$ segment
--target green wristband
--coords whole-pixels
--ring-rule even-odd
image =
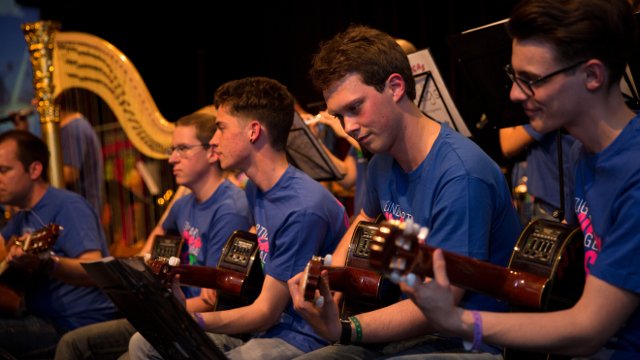
[[[362,328],[361,324],[358,319],[354,316],[351,316],[349,319],[353,322],[355,329],[356,335],[354,341],[356,344],[360,343],[362,339]]]

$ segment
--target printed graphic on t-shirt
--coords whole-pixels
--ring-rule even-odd
[[[187,246],[187,251],[183,253],[182,257],[183,263],[185,262],[190,265],[197,265],[198,255],[200,254],[202,247],[202,239],[199,232],[198,228],[194,227],[187,221],[184,226],[182,236]]]
[[[259,224],[256,224],[256,229],[259,252],[259,256],[262,264],[264,267],[265,259],[269,252],[268,231],[265,227]]]
[[[386,220],[399,220],[403,222],[408,220],[413,219],[413,215],[407,212],[402,209],[400,204],[397,204],[392,201],[385,201],[383,208],[383,213]]]
[[[597,234],[595,233],[589,212],[589,208],[586,202],[586,200],[576,197],[575,202],[576,206],[575,211],[580,224],[580,226],[584,235],[584,244],[585,256],[584,265],[586,274],[590,274],[590,266],[596,262],[601,246],[601,240]]]

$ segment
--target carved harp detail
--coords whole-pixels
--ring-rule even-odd
[[[97,94],[112,110],[130,141],[142,154],[155,159],[167,159],[165,151],[171,144],[171,135],[175,126],[162,116],[137,70],[127,57],[113,45],[106,41],[90,34],[75,32],[57,32],[58,26],[46,26],[50,34],[45,37],[53,40],[53,50],[45,52],[34,52],[34,49],[44,47],[29,39],[29,29],[44,28],[43,24],[52,22],[41,22],[26,24],[23,27],[30,49],[34,66],[34,83],[39,103],[38,108],[44,123],[45,114],[51,114],[52,99],[65,90],[72,88],[82,88]],[[35,67],[36,61],[33,55],[42,56],[50,53],[52,68],[44,74]],[[38,80],[43,84],[52,84],[52,96],[39,90]],[[51,76],[50,80],[37,79],[38,75]]]

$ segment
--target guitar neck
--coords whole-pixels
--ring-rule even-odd
[[[517,305],[536,308],[542,307],[542,300],[549,280],[545,277],[498,266],[487,262],[444,251],[444,255],[447,266],[447,274],[451,283],[464,289],[486,294],[508,302],[513,305]],[[419,245],[419,255],[414,264],[412,272],[423,277],[433,277],[432,259],[434,248],[426,245]],[[397,249],[398,255],[405,251],[409,257],[408,251]]]
[[[332,290],[342,292],[346,294],[375,298],[379,296],[380,284],[382,280],[382,275],[378,273],[369,270],[352,267],[344,267],[322,266],[322,269],[328,270],[329,282]]]
[[[179,274],[181,284],[198,287],[217,289],[223,291],[228,294],[239,296],[242,294],[242,287],[246,278],[246,274],[231,270],[211,267],[190,265],[180,265],[171,269],[173,274]]]

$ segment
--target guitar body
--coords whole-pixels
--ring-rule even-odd
[[[170,265],[170,258],[162,257],[148,259],[146,263],[150,270],[164,281],[166,286],[170,287],[173,277],[179,273],[181,284],[198,287],[217,289],[217,301],[215,310],[224,310],[247,305],[253,302],[260,293],[264,277],[260,261],[256,261],[258,247],[256,235],[248,232],[237,230],[229,238],[223,249],[222,254],[217,267],[186,265]]]
[[[244,274],[241,285],[237,291],[231,292],[221,291],[218,295],[217,311],[251,304],[260,294],[264,280],[264,274],[261,261],[258,257],[258,244],[256,234],[251,233],[246,231],[236,230],[230,237],[223,249],[217,268],[237,272]]]
[[[508,269],[487,262],[443,251],[447,267],[447,274],[452,284],[473,291],[486,294],[508,302],[514,311],[551,311],[569,308],[581,297],[585,282],[583,244],[582,234],[578,228],[547,220],[535,220],[528,225],[519,238],[512,254]],[[423,243],[428,232],[414,224],[406,224],[394,220],[381,223],[379,232],[372,238],[369,261],[373,267],[384,271],[390,278],[408,280],[410,273],[419,276],[419,282],[425,276],[433,276],[432,254],[435,249]],[[537,359],[566,359],[564,357],[541,353],[535,353],[505,349],[503,355],[506,360]]]
[[[358,292],[351,293],[344,297],[342,308],[342,316],[346,317],[364,312],[372,311],[389,305],[396,302],[400,299],[401,293],[399,286],[383,276],[379,272],[372,268],[369,262],[370,244],[372,240],[379,228],[379,224],[370,222],[360,221],[357,225],[352,237],[347,258],[345,264],[346,266],[360,269],[367,270],[368,277],[363,273],[360,278],[362,282],[368,281],[375,283],[376,290],[376,297],[368,296],[364,293]]]
[[[530,308],[519,306],[512,306],[512,311],[555,311],[570,308],[576,303],[582,294],[585,284],[583,235],[579,228],[548,220],[539,219],[530,222],[523,231],[516,244],[509,263],[509,268],[539,275],[549,279],[541,308]],[[504,349],[504,356],[505,360],[525,359],[569,359],[569,357],[549,354],[527,352],[511,349]]]
[[[399,300],[401,292],[398,286],[387,279],[380,273],[372,269],[369,264],[369,244],[378,229],[378,224],[367,222],[359,222],[352,236],[345,266],[337,266],[325,265],[322,257],[314,257],[307,265],[302,283],[305,290],[305,300],[314,301],[315,292],[318,287],[321,270],[327,270],[332,290],[342,292],[344,296],[341,311],[341,317],[345,318],[352,315],[377,309],[391,304]]]
[[[24,284],[28,283],[30,279],[34,274],[30,274],[10,266],[6,257],[0,264],[0,315],[9,317],[18,316],[24,311],[24,303],[23,299],[24,291]],[[37,255],[45,253],[50,250],[57,239],[62,229],[59,225],[54,224],[50,224],[30,234],[23,239],[12,237],[9,242],[14,244],[11,246],[20,246],[25,253]]]

